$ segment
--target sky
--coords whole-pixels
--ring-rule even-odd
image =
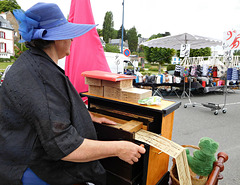
[[[223,33],[230,30],[236,29],[240,29],[240,0],[225,0],[223,1],[217,0],[153,0],[124,0],[124,29],[131,29],[134,25],[138,33],[142,35],[142,37],[147,38],[154,34],[169,32],[173,35],[188,33],[196,35],[209,37],[217,39],[223,40]],[[102,29],[102,26],[106,12],[111,11],[113,15],[114,29],[119,30],[122,24],[122,20],[123,8],[122,4],[123,0],[90,0],[94,18],[96,24],[99,24],[97,28]],[[58,5],[66,17],[69,13],[71,0],[16,0],[22,9],[26,11],[30,7],[38,2],[50,2],[58,4]]]

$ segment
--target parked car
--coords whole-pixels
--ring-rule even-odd
[[[8,65],[5,70],[1,78],[1,82],[0,84],[1,86],[3,82],[6,75],[6,74],[9,70],[12,65]]]

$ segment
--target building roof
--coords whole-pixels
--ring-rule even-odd
[[[0,17],[0,28],[12,30],[14,30],[14,29],[8,21],[1,16]]]
[[[114,45],[119,45],[117,46],[121,45],[121,39],[111,39],[109,42],[109,44]],[[123,42],[123,46],[128,47],[128,43],[124,41]]]

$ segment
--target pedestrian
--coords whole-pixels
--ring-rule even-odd
[[[23,40],[29,49],[22,54],[12,66],[8,72],[0,90],[0,181],[2,185],[45,185],[49,184],[54,185],[62,185],[85,184],[89,182],[99,185],[105,184],[105,171],[98,159],[116,156],[130,164],[137,162],[141,155],[145,153],[145,148],[128,141],[98,141],[93,122],[114,124],[115,123],[105,118],[98,118],[91,115],[88,111],[80,96],[62,70],[57,64],[58,60],[70,54],[70,46],[73,39],[86,33],[97,25],[77,24],[69,23],[57,5],[52,3],[37,3],[25,12],[21,10],[14,10],[14,14],[16,18],[20,23],[19,30]]]

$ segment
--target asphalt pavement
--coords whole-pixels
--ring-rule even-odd
[[[190,100],[186,97],[182,99],[176,96],[172,95],[165,95],[163,99],[167,99],[181,102],[181,106],[175,112],[173,128],[172,139],[175,142],[181,145],[198,145],[200,138],[205,137],[209,137],[219,143],[218,152],[224,152],[228,154],[229,158],[225,165],[224,171],[222,173],[224,179],[218,182],[221,185],[240,185],[240,90],[235,90],[227,93],[226,98],[226,104],[225,108],[226,113],[222,113],[224,101],[225,95],[222,93],[213,93],[201,95],[197,95],[191,96]],[[201,105],[203,103],[205,104],[212,103],[216,105],[220,104],[220,110],[218,111],[218,115],[214,115],[214,111]],[[194,108],[192,105],[188,104],[187,109],[183,106],[190,102],[190,101],[196,103]]]

